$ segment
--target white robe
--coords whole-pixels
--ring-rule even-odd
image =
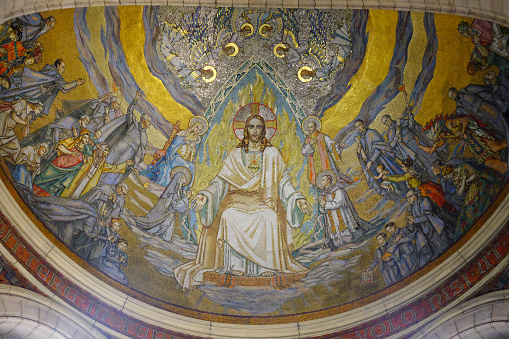
[[[325,215],[326,226],[326,244],[332,241],[333,247],[335,249],[346,244],[356,242],[365,232],[374,228],[374,226],[360,218],[357,213],[349,197],[346,192],[338,186],[334,186],[324,191],[322,195],[325,199],[325,205],[320,207],[320,212]]]
[[[223,266],[223,251],[225,242],[240,255],[266,270],[274,270],[284,273],[296,273],[308,270],[291,256],[288,245],[293,244],[291,229],[299,227],[304,216],[296,206],[296,200],[304,198],[292,185],[282,157],[279,151],[273,147],[267,147],[263,152],[263,162],[260,170],[254,173],[245,165],[242,159],[243,149],[237,148],[231,151],[226,158],[220,171],[207,188],[199,193],[207,197],[207,202],[200,214],[200,218],[205,227],[201,237],[196,259],[192,262],[177,267],[174,271],[176,279],[183,288],[188,288],[203,282],[203,273]]]

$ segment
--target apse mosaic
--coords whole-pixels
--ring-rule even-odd
[[[488,21],[453,16],[391,11],[164,7],[129,6],[84,8],[37,13],[10,20],[0,30],[0,153],[5,183],[16,191],[51,239],[85,268],[126,293],[189,310],[228,316],[282,316],[316,312],[366,298],[395,284],[404,286],[447,258],[453,245],[474,233],[493,204],[495,208],[507,181],[507,118],[509,99],[509,29]]]

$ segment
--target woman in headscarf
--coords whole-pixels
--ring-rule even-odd
[[[208,128],[208,123],[206,119],[200,116],[195,116],[190,121],[190,127],[177,133],[171,141],[164,146],[166,150],[163,156],[155,165],[151,166],[145,171],[140,174],[162,186],[168,186],[170,179],[170,174],[175,167],[183,166],[189,169],[191,174],[191,180],[189,184],[190,188],[193,184],[195,169],[194,160],[197,150],[197,148],[201,141],[201,136],[207,132]]]
[[[90,132],[86,129],[81,129],[78,138],[68,138],[61,141],[55,146],[59,154],[46,169],[38,176],[34,179],[34,189],[37,195],[43,195],[60,196],[65,189],[68,188],[84,163],[88,163],[92,154],[92,147],[90,143]]]
[[[25,185],[28,189],[32,190],[33,179],[41,172],[41,158],[47,154],[49,147],[47,143],[41,143],[35,146],[27,146],[21,149],[20,152],[15,160],[15,164],[8,164],[14,182]]]
[[[180,166],[173,169],[171,173],[171,181],[153,208],[147,213],[145,217],[134,217],[137,227],[149,234],[160,236],[164,240],[170,242],[173,240],[173,234],[176,216],[176,212],[185,213],[189,208],[189,198],[192,191],[188,191],[184,196],[183,187],[189,184],[191,177],[190,171],[186,167]]]
[[[19,141],[14,130],[17,125],[21,125],[23,129],[23,137],[27,136],[29,133],[29,127],[30,121],[42,111],[43,106],[39,101],[26,98],[20,98],[10,103],[0,100],[0,157],[7,157],[11,163],[15,163],[21,149]]]

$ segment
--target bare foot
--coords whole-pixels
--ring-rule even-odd
[[[266,271],[264,272],[263,272],[259,275],[262,277],[268,277],[275,276],[276,274],[276,272],[270,271]]]
[[[231,273],[231,275],[238,276],[244,276],[244,272],[237,270],[232,270]]]

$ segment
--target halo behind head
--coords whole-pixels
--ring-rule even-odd
[[[257,103],[249,103],[238,110],[235,115],[232,126],[236,137],[240,140],[243,140],[244,136],[245,123],[250,116],[254,115],[258,115],[262,117],[265,124],[266,134],[265,136],[267,140],[270,140],[275,134],[277,130],[277,120],[275,115],[271,108],[263,104]]]
[[[201,128],[200,129],[199,135],[202,135],[206,133],[209,127],[208,121],[203,117],[201,116],[194,116],[189,122],[189,127],[191,127],[195,125],[196,124],[200,124]]]
[[[331,170],[324,170],[319,173],[316,179],[316,184],[319,189],[323,190],[325,188],[321,185],[321,181],[324,176],[330,176],[332,179],[331,185],[333,186],[336,184],[337,180],[336,174]]]
[[[188,185],[191,181],[191,173],[189,169],[183,166],[178,166],[174,168],[173,168],[170,175],[172,179],[178,172],[183,173],[186,179],[186,185]]]
[[[310,134],[308,131],[307,124],[310,122],[314,122],[318,131],[322,130],[321,129],[321,122],[319,118],[315,116],[307,116],[303,121],[301,126],[304,133],[308,135]]]

